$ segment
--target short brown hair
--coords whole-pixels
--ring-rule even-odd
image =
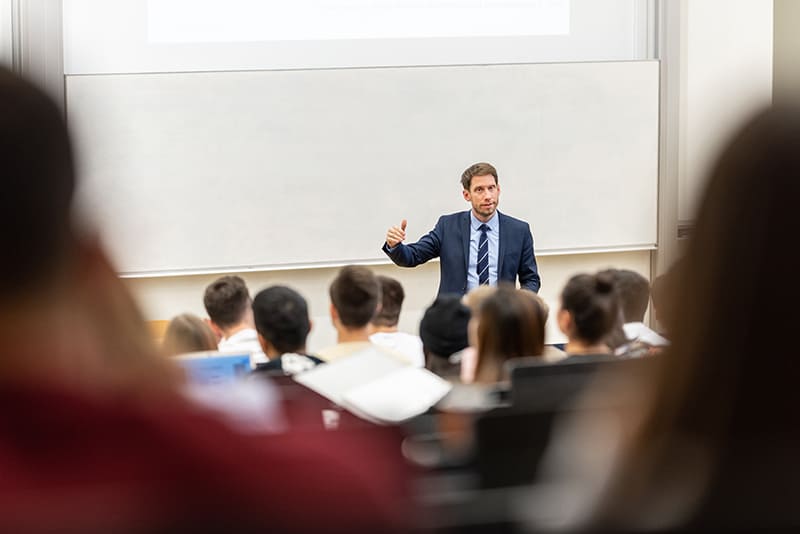
[[[461,182],[463,189],[469,191],[471,185],[471,181],[474,176],[480,176],[491,175],[494,177],[496,185],[498,182],[498,177],[497,172],[494,166],[485,162],[480,162],[472,165],[464,171],[461,178]]]
[[[642,322],[644,318],[649,302],[650,296],[650,283],[644,276],[635,271],[624,269],[618,269],[612,268],[600,272],[608,274],[612,277],[618,297],[623,316],[625,322]]]
[[[332,303],[339,315],[339,319],[344,326],[352,328],[359,328],[364,327],[370,322],[378,308],[381,297],[381,287],[376,277],[369,268],[361,266],[346,266],[340,270],[338,275],[331,285],[329,292]]]
[[[404,290],[400,282],[393,278],[379,275],[377,279],[381,286],[382,300],[381,308],[371,321],[373,325],[391,327],[398,325],[402,305],[405,297]]]
[[[206,288],[204,296],[204,305],[211,320],[223,329],[237,325],[243,318],[247,310],[252,305],[248,289],[243,279],[238,276],[224,276],[214,281]]]

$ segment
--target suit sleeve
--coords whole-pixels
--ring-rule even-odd
[[[433,230],[421,238],[415,243],[407,245],[400,243],[391,250],[385,242],[382,249],[396,265],[403,267],[414,267],[424,263],[440,255],[441,247],[441,217]]]
[[[518,276],[521,288],[533,291],[538,292],[541,285],[540,277],[538,271],[534,250],[533,240],[529,225],[526,224],[523,240],[522,254],[518,272]]]

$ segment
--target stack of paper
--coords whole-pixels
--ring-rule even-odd
[[[402,422],[425,412],[449,392],[451,384],[425,369],[414,367],[376,347],[371,347],[353,355],[331,363],[318,366],[313,369],[294,376],[295,380],[358,416],[382,424],[394,424]]]

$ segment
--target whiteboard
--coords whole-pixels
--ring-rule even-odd
[[[91,74],[366,67],[463,65],[645,59],[648,55],[648,35],[654,17],[650,0],[225,0],[63,0],[64,69],[68,75]],[[290,10],[300,16],[287,16]]]
[[[144,275],[299,267],[387,260],[380,250],[386,228],[406,217],[412,239],[432,229],[439,215],[468,208],[461,196],[460,173],[473,162],[489,161],[499,169],[501,191],[499,210],[530,222],[538,254],[654,247],[656,242],[659,86],[657,61],[436,67],[70,76],[66,78],[67,114],[77,142],[83,182],[79,193],[83,209],[100,229],[121,274]]]

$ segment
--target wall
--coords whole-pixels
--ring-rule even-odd
[[[706,175],[718,152],[735,128],[755,111],[772,103],[773,3],[765,0],[692,0],[685,2],[684,34],[680,37],[685,40],[684,71],[685,88],[684,111],[684,126],[681,144],[683,151],[679,187],[679,221],[692,221],[704,186]]]
[[[800,3],[796,0],[774,0],[774,11],[774,99],[776,103],[797,102],[800,89],[800,33],[797,28],[800,23]]]
[[[557,330],[553,319],[558,306],[558,297],[560,290],[571,275],[581,272],[590,272],[609,267],[630,268],[647,276],[650,271],[650,251],[635,252],[538,257],[539,269],[543,284],[540,294],[550,306],[550,318],[547,335],[548,342],[560,342],[564,339]],[[241,274],[254,294],[259,290],[274,284],[288,285],[296,289],[308,300],[314,326],[309,341],[309,350],[318,350],[335,342],[335,334],[329,319],[328,285],[336,275],[337,269],[328,268]],[[205,287],[215,279],[215,275],[198,275],[156,278],[133,278],[124,280],[142,306],[147,319],[168,319],[180,313],[189,312],[206,317],[201,298]],[[435,297],[439,279],[439,263],[431,262],[413,269],[402,269],[390,264],[371,267],[376,273],[394,277],[401,281],[407,293],[400,324],[402,331],[417,333],[419,321],[425,309]],[[382,235],[379,231],[376,240],[380,242]]]

